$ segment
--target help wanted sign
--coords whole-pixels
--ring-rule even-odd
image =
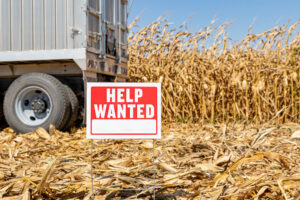
[[[87,138],[90,139],[157,139],[161,138],[161,87],[160,83],[87,83]]]

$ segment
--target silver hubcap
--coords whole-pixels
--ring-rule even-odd
[[[29,126],[38,126],[42,124],[48,119],[50,115],[52,110],[52,106],[51,99],[48,93],[43,89],[39,87],[33,86],[25,88],[16,96],[15,110],[18,117],[20,121]]]

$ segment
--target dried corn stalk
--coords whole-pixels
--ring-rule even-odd
[[[266,122],[272,120],[271,122],[300,121],[300,34],[294,31],[299,22],[291,25],[287,24],[281,27],[277,27],[259,34],[250,33],[241,41],[237,44],[230,43],[226,31],[227,23],[217,27],[213,27],[213,23],[199,32],[193,33],[180,27],[173,29],[169,28],[167,20],[160,19],[137,32],[131,34],[128,40],[129,46],[129,73],[131,81],[144,82],[162,82],[162,100],[163,116],[165,120],[176,121],[204,121],[219,122],[245,120],[249,122]]]

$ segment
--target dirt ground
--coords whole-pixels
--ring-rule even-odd
[[[153,167],[152,150],[153,140],[94,140],[93,159],[94,187],[95,199],[154,199],[153,183],[155,175],[155,199],[252,199],[300,199],[300,124],[285,124],[276,126],[267,124],[261,125],[226,124],[164,124],[162,130],[162,140],[155,140],[155,174]],[[49,133],[41,128],[35,132],[24,134],[17,134],[7,127],[0,132],[0,199],[18,199],[22,200],[39,199],[91,199],[91,141],[85,138],[85,128],[72,129],[71,133],[63,133],[50,126]]]

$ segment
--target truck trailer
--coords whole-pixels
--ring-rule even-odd
[[[127,78],[127,63],[128,59],[127,48],[127,0],[0,0],[0,7],[0,118],[4,117],[9,126],[17,132],[30,132],[41,126],[48,131],[50,124],[61,130],[66,130],[73,126],[75,121],[85,118],[85,110],[86,82],[125,82]]]

